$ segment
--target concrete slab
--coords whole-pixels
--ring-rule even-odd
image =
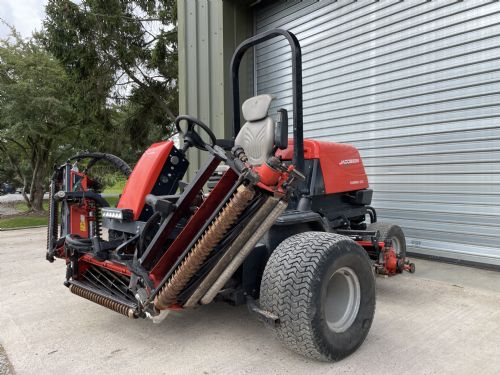
[[[378,301],[374,324],[365,342],[357,352],[341,362],[332,364],[307,360],[283,348],[262,325],[249,314],[244,306],[235,308],[225,304],[214,304],[192,311],[173,313],[162,323],[157,325],[145,320],[133,321],[69,293],[63,285],[64,265],[60,260],[51,265],[44,260],[45,234],[44,229],[0,232],[0,344],[4,347],[17,374],[256,374],[495,374],[500,373],[500,291],[491,285],[500,285],[500,273],[417,260],[417,274],[377,280]]]
[[[0,346],[0,375],[11,375],[13,372],[12,368],[5,352],[2,346]]]

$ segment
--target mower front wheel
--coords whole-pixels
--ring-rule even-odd
[[[392,224],[383,222],[370,223],[367,229],[371,231],[379,231],[380,235],[380,241],[385,242],[390,240],[395,252],[399,259],[406,259],[406,243],[405,236],[402,229],[397,225]]]
[[[271,255],[265,269],[261,285],[260,298],[261,308],[278,316],[279,322],[273,329],[280,340],[289,348],[305,356],[326,361],[338,361],[353,353],[363,342],[372,324],[375,308],[375,282],[370,261],[364,249],[347,237],[336,234],[320,232],[305,232],[291,237],[282,242]]]

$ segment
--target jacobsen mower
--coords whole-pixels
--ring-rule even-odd
[[[378,222],[375,210],[370,206],[372,194],[359,153],[352,145],[303,139],[301,50],[297,38],[288,31],[277,29],[249,38],[238,47],[231,62],[234,128],[234,140],[217,140],[210,128],[198,119],[186,115],[177,117],[175,124],[183,139],[183,149],[176,148],[172,140],[156,143],[145,151],[133,170],[117,156],[100,153],[84,153],[77,155],[55,170],[51,180],[47,259],[51,262],[57,257],[65,260],[67,266],[65,286],[73,293],[131,318],[153,318],[165,315],[164,310],[181,310],[222,300],[237,304],[247,303],[250,309],[269,326],[286,346],[304,355],[323,360],[339,360],[356,350],[365,339],[374,317],[375,303],[374,271],[381,274],[392,275],[415,269],[405,258],[405,237],[398,226]],[[288,139],[288,115],[285,109],[278,110],[276,123],[268,114],[273,96],[261,94],[243,102],[242,113],[246,123],[240,128],[238,69],[245,51],[259,43],[278,36],[285,37],[291,46],[293,82],[293,139]],[[116,207],[112,209],[100,193],[100,183],[88,173],[94,164],[102,161],[110,163],[129,178]],[[189,184],[181,181],[189,165],[186,152],[191,146],[206,152],[206,161]]]

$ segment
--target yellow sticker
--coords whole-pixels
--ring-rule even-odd
[[[80,215],[80,231],[85,232],[86,230],[86,226],[85,215]]]

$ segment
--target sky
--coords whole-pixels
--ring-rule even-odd
[[[29,37],[33,31],[41,29],[44,16],[44,7],[48,0],[0,0],[0,18],[7,22],[9,24],[14,26],[23,37]],[[2,24],[0,26],[0,38],[6,37],[9,33],[9,29]]]

